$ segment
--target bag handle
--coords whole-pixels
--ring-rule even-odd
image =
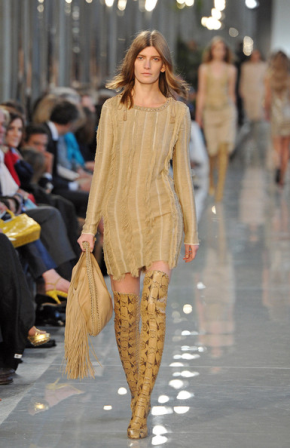
[[[94,300],[95,297],[97,299],[97,293],[94,279],[93,272],[91,256],[93,256],[90,251],[89,243],[85,240],[82,244],[82,245],[85,249],[86,261],[86,267],[88,279],[91,303],[91,314],[93,329],[96,334],[96,330],[95,326],[99,323],[99,314],[98,301],[99,300]],[[100,329],[98,327],[98,333]]]
[[[15,216],[13,212],[11,210],[7,209],[4,211],[9,214],[12,220],[13,218],[14,220]],[[5,221],[3,220],[1,219],[1,221]]]

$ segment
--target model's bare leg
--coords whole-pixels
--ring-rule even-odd
[[[111,282],[112,290],[115,291],[122,293],[138,294],[139,296],[140,290],[140,277],[133,277],[130,273],[126,273],[124,278],[120,280],[116,281],[117,280],[113,280],[112,275],[110,278]]]
[[[114,306],[115,316],[114,323],[116,340],[120,358],[131,394],[131,408],[133,412],[137,392],[138,374],[138,361],[139,339],[139,319],[140,321],[139,303],[140,278],[132,277],[131,274],[126,274],[124,279],[115,282],[111,277],[112,288],[114,297]]]
[[[273,142],[274,154],[275,175],[275,181],[276,183],[280,183],[281,173],[281,163],[282,145],[282,141],[281,137],[273,137],[272,142]]]
[[[145,274],[141,305],[141,315],[142,321],[140,339],[140,356],[139,363],[138,392],[137,399],[133,411],[133,415],[128,430],[128,436],[134,439],[143,438],[148,435],[147,420],[148,411],[150,407],[150,398],[158,373],[161,362],[165,338],[166,316],[165,312],[167,300],[167,294],[170,278],[171,271],[167,263],[160,261],[152,264]]]
[[[279,183],[282,187],[284,185],[286,172],[287,172],[289,157],[289,148],[290,138],[288,137],[283,137],[281,140],[281,171]]]
[[[214,172],[216,165],[216,156],[213,156],[209,155],[209,189],[208,194],[211,196],[213,196],[215,192],[214,173]]]
[[[281,158],[281,149],[282,145],[281,138],[279,137],[273,137],[272,142],[273,142],[274,154],[274,158],[275,168],[280,168]]]
[[[215,198],[217,202],[221,201],[223,199],[224,189],[228,164],[228,145],[227,143],[223,143],[219,146],[218,157],[218,181],[216,191]]]

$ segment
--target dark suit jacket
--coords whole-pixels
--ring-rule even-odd
[[[53,140],[51,131],[47,123],[44,123],[44,128],[45,126],[48,136],[48,142],[47,151],[53,154],[54,158],[53,167],[53,180],[54,190],[58,190],[60,189],[64,190],[69,189],[69,182],[68,180],[61,177],[57,174],[58,156],[57,144],[57,140]]]

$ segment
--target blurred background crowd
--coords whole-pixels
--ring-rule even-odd
[[[94,166],[97,127],[104,101],[117,93],[105,89],[105,83],[114,72],[135,32],[144,28],[156,28],[165,34],[172,48],[178,72],[191,86],[188,103],[192,118],[190,158],[196,192],[197,210],[200,217],[203,202],[208,193],[213,194],[215,160],[213,126],[217,126],[214,111],[219,115],[224,102],[234,105],[229,117],[229,129],[222,129],[221,144],[225,134],[230,131],[231,137],[227,141],[226,155],[234,159],[245,132],[254,131],[265,120],[271,121],[271,136],[270,167],[273,172],[273,180],[281,189],[286,181],[289,156],[290,128],[290,74],[287,50],[281,43],[281,49],[271,53],[267,25],[271,19],[272,2],[242,1],[238,2],[214,1],[167,1],[74,0],[56,1],[25,0],[20,3],[0,1],[3,24],[0,60],[1,71],[0,88],[0,211],[2,222],[12,219],[9,210],[16,216],[24,213],[35,220],[41,227],[40,239],[16,248],[0,229],[0,384],[9,384],[26,348],[55,346],[55,342],[45,330],[45,326],[64,326],[66,300],[72,269],[80,253],[77,241],[84,221]],[[95,254],[105,276],[102,248],[103,227],[101,222],[98,231]],[[222,200],[221,186],[217,186],[216,201]],[[172,26],[171,30],[167,28],[168,19]],[[227,57],[230,51],[233,57]]]

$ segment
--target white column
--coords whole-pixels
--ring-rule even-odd
[[[290,54],[290,29],[289,25],[290,9],[290,0],[273,0],[272,25],[271,51],[282,50],[288,54],[288,57]]]
[[[2,49],[1,62],[1,76],[2,80],[1,84],[1,101],[5,101],[10,99],[11,89],[11,56],[10,52],[11,46],[11,2],[7,1],[2,1],[2,31],[1,36],[2,40],[1,51]]]

